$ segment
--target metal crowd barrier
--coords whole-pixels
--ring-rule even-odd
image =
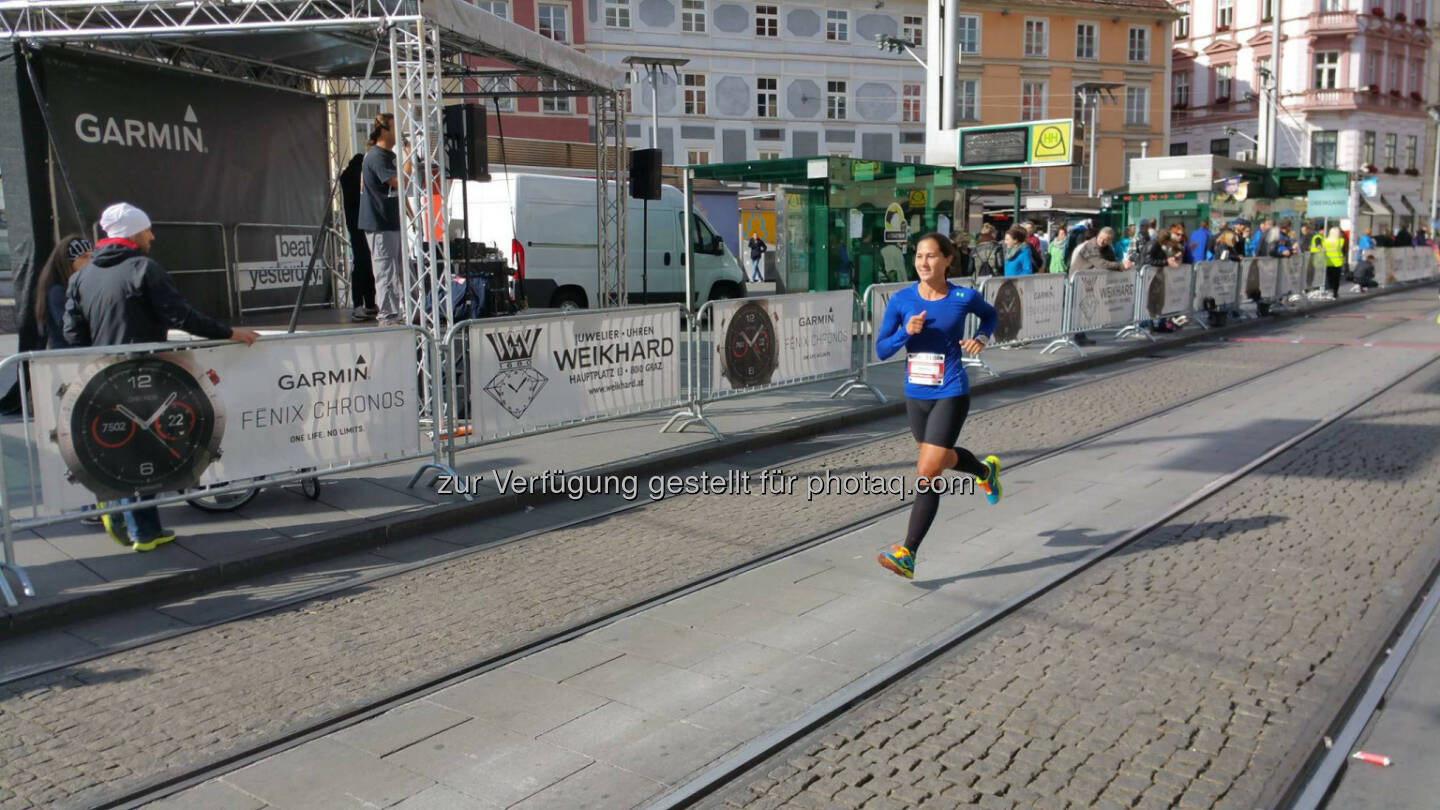
[[[1140,273],[1130,271],[1089,270],[1079,270],[1071,272],[1067,281],[1065,317],[1065,343],[1084,356],[1083,352],[1073,340],[1074,334],[1090,331],[1116,329],[1116,339],[1137,335],[1153,341],[1152,337],[1137,326],[1140,319],[1137,292]]]
[[[457,322],[448,329],[441,342],[448,363],[445,388],[448,393],[448,429],[436,436],[437,443],[444,440],[448,463],[454,467],[456,452],[492,442],[551,432],[578,425],[649,413],[692,404],[693,385],[682,382],[692,374],[694,364],[693,341],[680,329],[686,309],[679,303],[645,306],[473,319]],[[555,376],[568,375],[571,389],[590,383],[607,387],[608,393],[632,390],[625,387],[638,378],[642,384],[659,376],[660,371],[670,392],[657,399],[626,402],[623,393],[599,397],[601,407],[596,410],[590,390],[579,389],[581,408],[570,408],[558,416],[525,418],[537,402],[545,409],[545,388],[555,388],[566,380],[551,383]],[[668,360],[645,357],[638,362],[643,366],[659,362],[670,367],[631,371],[633,342],[625,347],[625,360],[619,360],[618,350],[596,356],[583,343],[617,347],[616,340],[642,340],[641,352],[648,353],[650,340],[662,341],[657,350],[665,352],[664,341],[670,340]],[[575,345],[557,347],[552,339],[543,343],[550,357],[539,356],[543,337],[552,337],[557,325],[576,339]],[[492,423],[481,418],[482,408],[495,408],[514,417],[508,420],[496,413]],[[492,358],[494,369],[484,381],[475,376],[486,365],[485,357]],[[578,399],[572,395],[564,400],[572,406]],[[600,362],[606,368],[591,368]],[[553,390],[547,399],[557,398]],[[619,324],[600,323],[617,320]]]
[[[1066,345],[1079,349],[1069,338],[1065,330],[1065,315],[1068,292],[1068,278],[1059,274],[1035,274],[1012,277],[994,276],[981,279],[981,295],[997,310],[998,322],[991,346],[1000,348],[1015,347],[1042,340],[1051,341],[1041,353],[1048,353]]]
[[[32,378],[54,361],[83,364],[86,384],[96,377],[108,358],[130,359],[169,355],[183,361],[198,350],[237,345],[229,341],[196,341],[179,344],[145,344],[24,352],[0,360],[0,375],[13,366],[19,380],[22,408],[20,421],[2,426],[4,444],[11,446],[18,441],[25,451],[20,471],[6,454],[0,451],[0,597],[11,607],[18,605],[3,572],[14,573],[26,596],[35,596],[34,588],[14,554],[14,536],[18,532],[75,520],[85,516],[117,513],[138,507],[113,502],[78,505],[78,492],[54,492],[48,505],[44,489],[47,478],[56,486],[75,482],[74,468],[63,445],[42,454],[42,443],[58,443],[57,431],[66,424],[62,401],[68,384],[55,391],[38,391]],[[144,506],[165,506],[201,496],[214,496],[297,482],[323,474],[336,474],[426,458],[425,466],[442,468],[439,442],[427,446],[416,430],[416,451],[358,462],[348,459],[299,468],[279,468],[176,492],[150,494],[138,492],[124,497],[145,498]],[[254,347],[235,350],[251,352],[279,342],[325,341],[326,353],[345,363],[355,363],[331,375],[332,370],[295,368],[280,363],[274,372],[294,375],[321,374],[322,378],[307,378],[317,385],[340,383],[360,365],[358,358],[351,359],[357,339],[387,332],[412,332],[417,355],[428,346],[428,357],[437,357],[431,337],[416,327],[396,327],[356,329],[266,337]],[[100,438],[100,419],[113,412],[132,422],[127,442],[152,432],[164,446],[161,412],[148,415],[148,422],[126,413],[123,382],[102,395],[119,400],[98,415],[89,429],[99,447],[119,447]],[[216,410],[215,424],[239,418],[244,425],[245,415],[229,414],[214,387],[228,372],[223,366],[201,372],[198,367],[191,371],[201,391],[210,380],[209,396]],[[39,414],[32,406],[31,396],[51,397],[55,412],[45,411],[46,420],[55,418],[55,426],[48,432],[36,425]],[[129,380],[133,387],[145,388],[154,383],[151,376],[138,373]],[[226,445],[222,437],[219,446],[211,448],[211,458],[221,458]],[[68,407],[78,409],[83,388]],[[166,406],[177,399],[174,394],[164,401]],[[415,394],[422,397],[416,381]]]
[[[859,382],[868,382],[870,367],[901,361],[903,355],[899,353],[887,359],[881,360],[875,352],[875,344],[889,299],[897,291],[914,286],[916,281],[873,284],[868,286],[861,295],[863,327],[860,332],[866,343],[857,378]],[[992,366],[980,356],[962,355],[962,366],[969,368],[980,368],[993,377],[999,376]],[[967,319],[963,336],[968,339],[974,336],[979,321],[973,316]],[[970,278],[951,278],[950,282],[958,286],[974,288],[975,280]],[[878,394],[884,402],[884,394]]]
[[[702,349],[701,329],[692,329],[691,399],[684,409],[673,415],[661,431],[677,426],[680,431],[692,424],[703,424],[717,439],[723,436],[704,414],[705,405],[724,399],[833,380],[842,380],[841,385],[829,395],[833,398],[843,397],[858,389],[867,391],[883,403],[885,395],[858,373],[855,361],[856,325],[854,317],[860,301],[852,290],[830,292],[789,294],[706,302],[696,314],[696,324],[708,323],[710,349]],[[847,359],[845,367],[791,375],[771,382],[775,371],[779,371],[779,351],[804,352],[809,345],[799,345],[800,335],[786,335],[783,326],[776,328],[774,308],[786,309],[804,302],[827,306],[827,313],[807,317],[825,318],[832,315],[841,326],[822,338],[826,343],[844,340]],[[747,368],[727,369],[722,373],[733,387],[721,391],[715,387],[717,353],[734,349],[744,356],[761,350],[765,355],[756,365],[745,361]],[[726,322],[726,335],[715,334],[721,326],[716,314],[717,307],[736,307],[735,317],[752,304],[759,308],[743,317],[756,320],[754,327],[746,327],[736,318]],[[771,360],[768,342],[774,339],[784,343],[774,347],[775,359]],[[764,314],[768,327],[761,325],[760,314]],[[828,304],[820,304],[826,298],[832,299]],[[837,309],[845,314],[835,315]]]

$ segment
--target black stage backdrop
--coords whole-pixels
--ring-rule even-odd
[[[154,255],[173,273],[181,288],[196,306],[216,316],[234,317],[222,270],[219,227],[208,225],[168,226],[160,223],[221,223],[227,240],[234,240],[236,224],[259,223],[274,226],[306,226],[309,233],[320,223],[328,193],[326,103],[319,97],[74,53],[45,53],[43,87],[56,131],[56,150],[69,169],[84,217],[93,225],[106,205],[122,200],[141,207],[157,223]],[[281,306],[293,301],[300,281],[290,272],[268,286],[236,285],[243,308]],[[265,235],[242,227],[243,260],[253,268],[272,260],[283,266],[273,228]],[[61,234],[74,229],[73,215],[58,171],[53,173]],[[329,289],[324,279],[315,279],[308,300],[322,300]],[[231,263],[236,263],[236,245],[231,241]]]

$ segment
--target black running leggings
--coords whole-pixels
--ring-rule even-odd
[[[953,448],[959,458],[953,470],[983,478],[989,475],[989,468],[967,449],[955,445],[969,410],[970,400],[968,394],[937,400],[923,400],[907,399],[907,413],[915,442]],[[933,491],[917,492],[910,515],[905,546],[914,556],[928,531],[938,511],[940,496]]]

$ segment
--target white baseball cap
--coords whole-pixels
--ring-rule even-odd
[[[121,201],[106,208],[100,217],[100,225],[109,238],[128,238],[151,228],[152,224],[147,214],[139,208]]]

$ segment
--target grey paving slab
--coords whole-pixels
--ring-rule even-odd
[[[477,720],[472,720],[387,756],[383,760],[469,795],[502,806],[507,806],[542,790],[589,765],[591,758],[566,750],[534,741],[527,735],[510,732]]]
[[[566,680],[565,684],[633,706],[660,717],[684,717],[738,690],[738,685],[628,654]]]
[[[511,664],[510,668],[554,683],[558,683],[578,674],[592,669],[622,656],[623,652],[581,638],[535,653]]]
[[[711,654],[717,646],[727,640],[716,635],[692,628],[683,628],[645,615],[628,617],[588,635],[590,641],[616,650],[678,667],[688,667]]]
[[[286,756],[267,759],[225,777],[224,781],[278,808],[289,810],[321,810],[391,805],[434,784],[431,779],[407,771],[370,754],[328,739],[319,739],[293,749]]]
[[[595,762],[578,772],[512,806],[512,810],[606,810],[619,807],[634,807],[664,789],[661,783],[603,762]]]
[[[100,649],[94,643],[58,630],[0,640],[0,678],[9,678],[13,673],[96,653]]]
[[[216,780],[184,793],[146,806],[150,810],[193,810],[200,807],[206,810],[262,810],[269,806],[266,802],[235,787],[222,781]]]
[[[473,719],[469,714],[451,709],[431,700],[420,700],[402,706],[361,724],[337,732],[331,737],[336,741],[379,757],[383,757]]]
[[[762,690],[786,698],[810,704],[816,702],[833,693],[863,674],[860,670],[850,668],[815,657],[798,656],[760,675],[747,679],[748,684]]]
[[[539,737],[539,740],[604,761],[613,760],[623,749],[661,726],[663,721],[639,709],[619,702],[610,702],[595,711],[580,717]]]
[[[499,810],[500,806],[469,795],[444,785],[434,785],[393,806],[395,810]]]
[[[606,703],[607,699],[568,685],[557,684],[507,668],[487,673],[435,693],[428,698],[430,702],[476,718],[487,725],[493,725],[535,737],[595,710]]]
[[[102,647],[112,643],[116,637],[144,639],[186,628],[188,624],[157,610],[144,608],[127,612],[122,615],[95,619],[90,619],[67,626],[65,632],[89,642],[97,647]]]
[[[673,783],[679,778],[707,765],[737,746],[739,742],[715,731],[684,722],[672,721],[662,725],[650,733],[611,754],[607,761],[623,769],[660,782]]]

